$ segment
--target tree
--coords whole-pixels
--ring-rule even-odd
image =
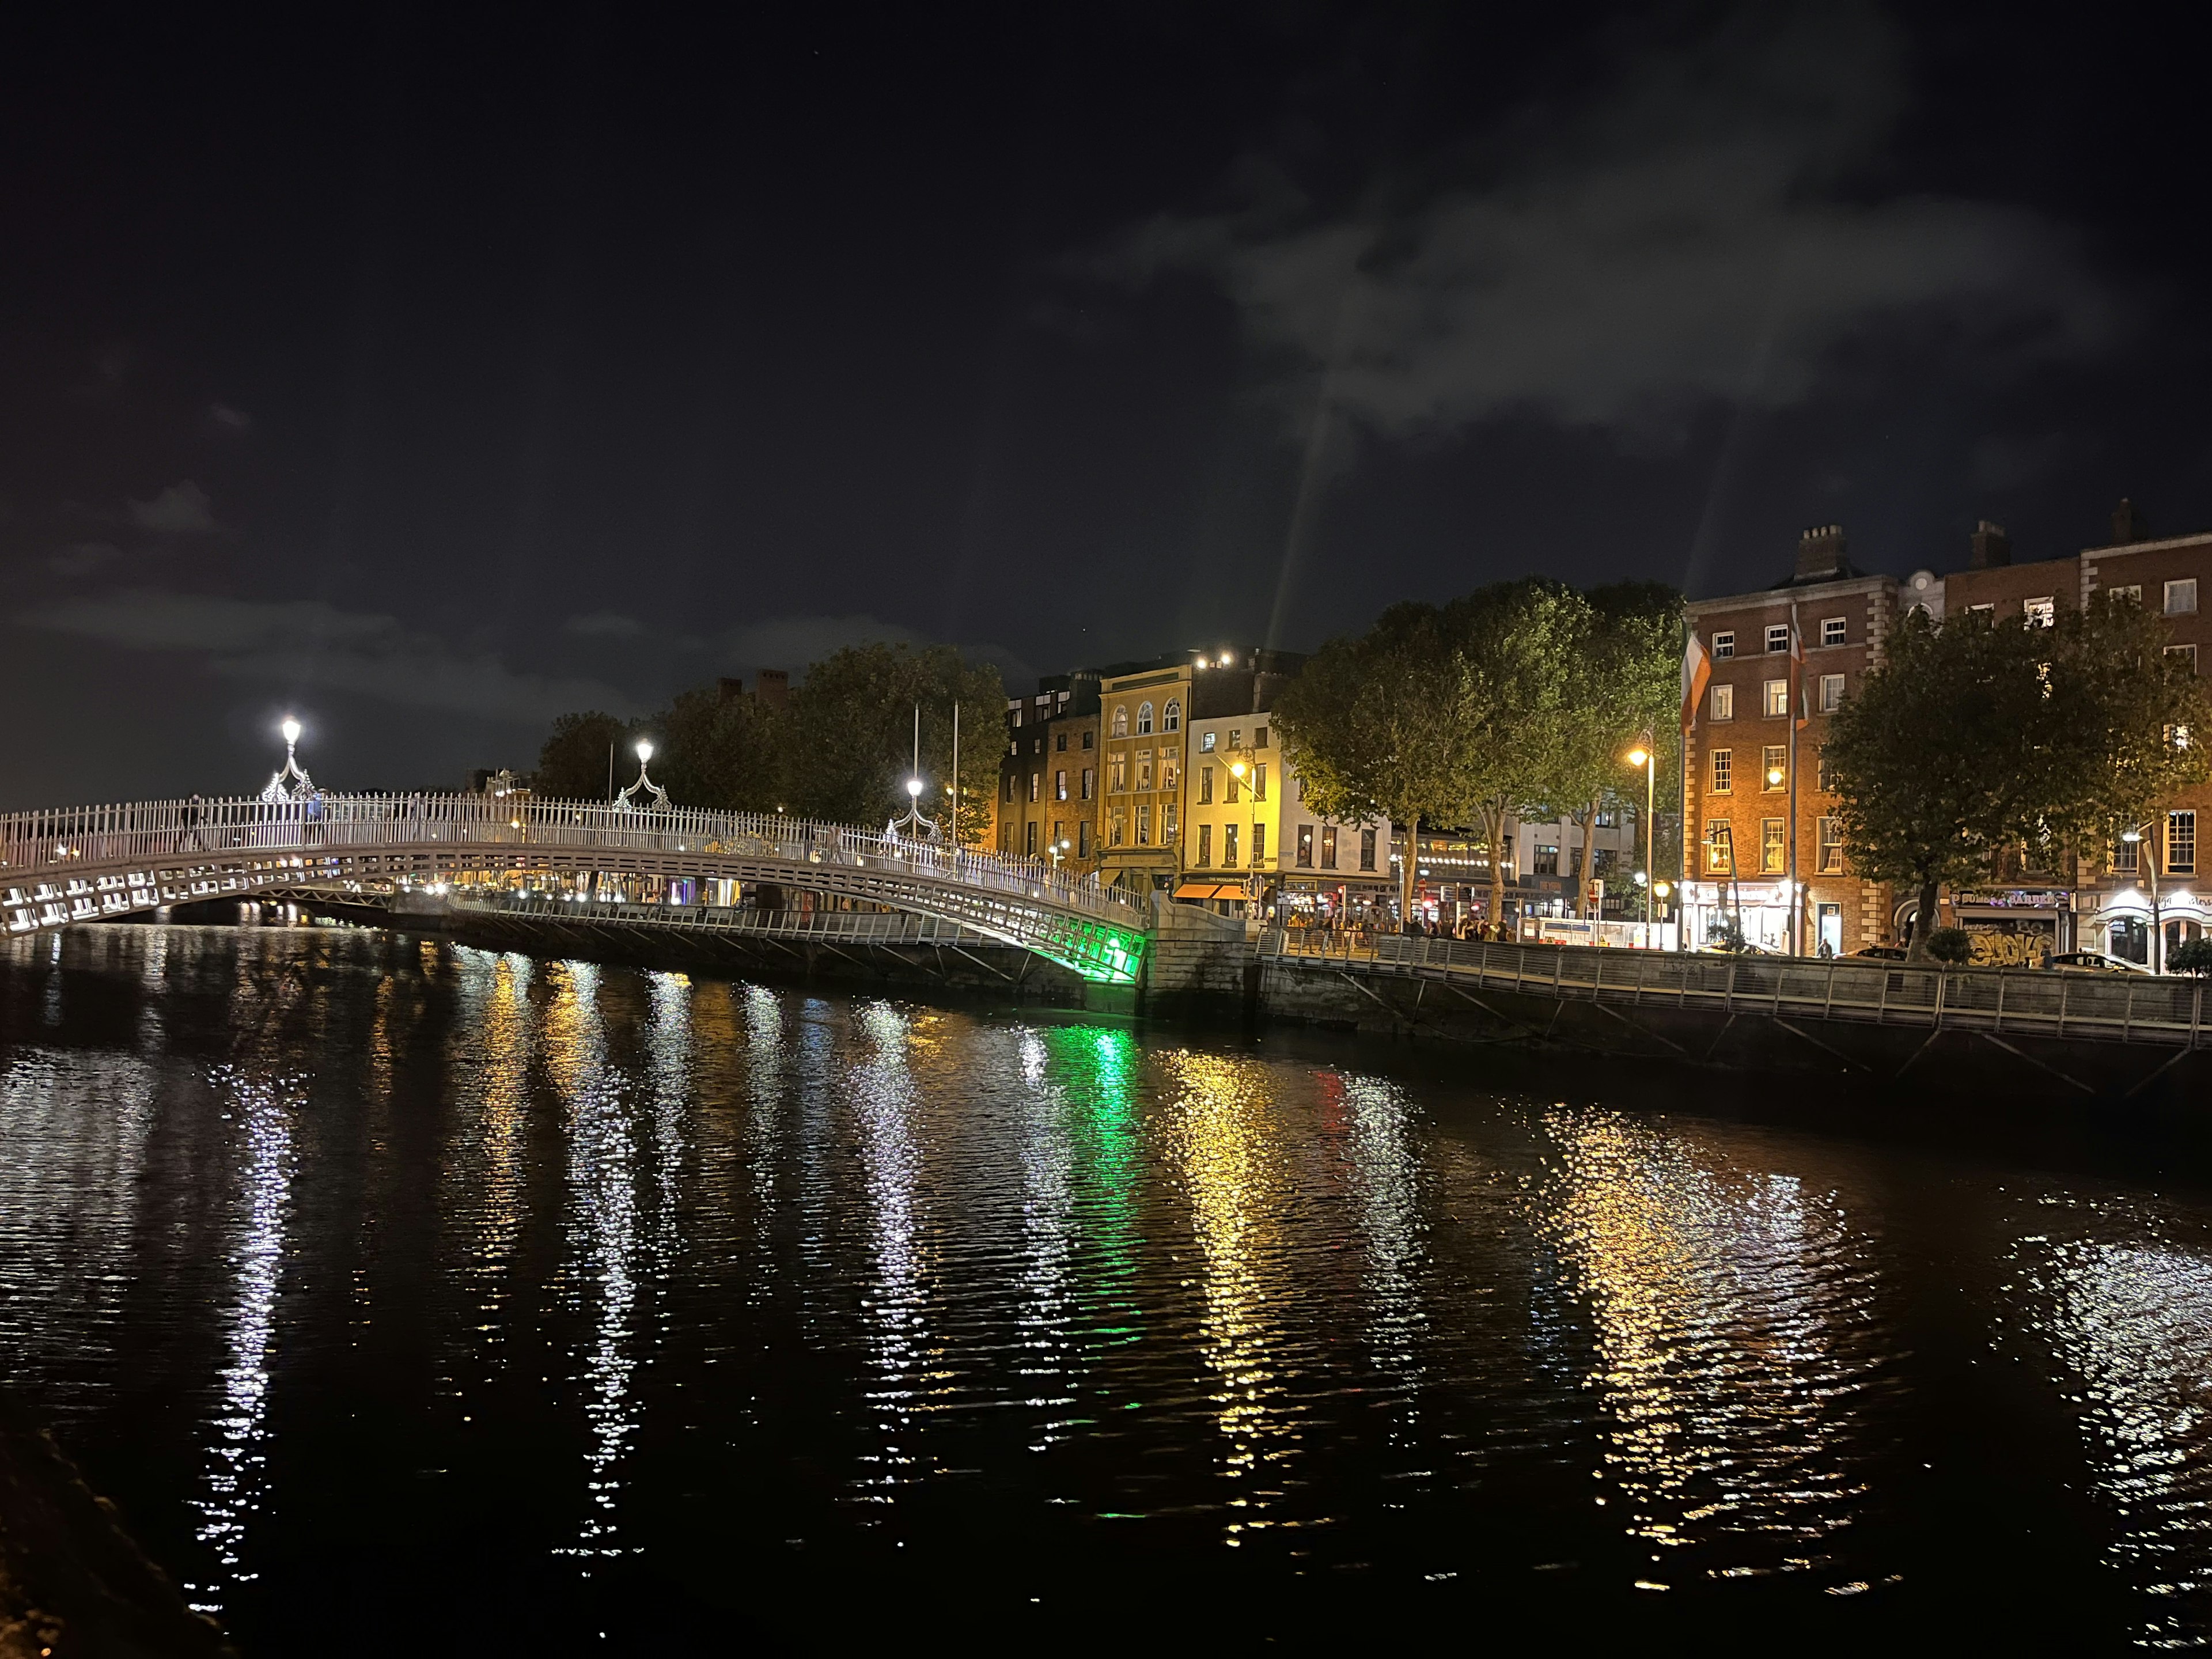
[[[964,845],[981,842],[987,804],[997,789],[1005,719],[1004,684],[994,665],[969,665],[951,646],[921,647],[879,643],[848,647],[809,667],[803,684],[793,693],[786,737],[785,805],[804,816],[847,823],[877,824],[904,812],[908,799],[903,786],[913,769],[915,709],[921,708],[921,775],[931,788],[920,803],[926,816],[945,817],[955,702],[960,709],[961,744],[959,791],[961,834]]]
[[[622,751],[617,760],[627,760],[631,740],[627,723],[600,711],[583,711],[559,715],[541,750],[532,787],[538,795],[550,799],[595,801],[607,798],[611,750]]]
[[[678,804],[745,811],[772,811],[782,801],[787,769],[786,717],[780,709],[753,694],[726,694],[719,684],[685,691],[650,723],[659,734],[660,749],[655,758],[657,778]]]
[[[2048,737],[2044,749],[2049,798],[2040,805],[2051,833],[2095,848],[2122,832],[2149,822],[2174,796],[2212,776],[2212,753],[2204,744],[2212,726],[2212,699],[2189,659],[2166,653],[2167,630],[2163,621],[2132,600],[2101,594],[2087,609],[2059,617],[2048,653]]]
[[[1364,635],[1328,641],[1285,689],[1273,711],[1273,722],[1313,811],[1346,822],[1382,821],[1403,828],[1407,845],[1401,871],[1401,915],[1410,917],[1414,899],[1420,825],[1445,821],[1464,791],[1458,778],[1467,714],[1464,666],[1437,607],[1408,602],[1387,610]]]
[[[1846,854],[1863,876],[1911,885],[1920,903],[1911,953],[1924,957],[1941,889],[1986,872],[1997,849],[2038,832],[2042,818],[2033,799],[2038,748],[2049,736],[2043,669],[2048,638],[2014,622],[1999,625],[1971,611],[1936,626],[1923,611],[1914,610],[1891,635],[1883,660],[1832,719],[1821,755],[1840,799],[1838,815]]]

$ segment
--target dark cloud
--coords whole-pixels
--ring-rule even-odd
[[[595,707],[625,714],[637,706],[625,693],[597,680],[515,672],[491,653],[458,652],[446,641],[386,614],[344,611],[317,600],[258,601],[140,589],[40,606],[21,618],[25,626],[135,651],[185,653],[202,659],[220,677],[362,695],[377,702],[412,709],[450,711],[492,720],[534,725],[567,709]]]
[[[2031,211],[1953,196],[1868,191],[1852,175],[1890,134],[1905,100],[1900,38],[1871,8],[1844,5],[1750,10],[1689,48],[1639,58],[1602,92],[1560,118],[1533,115],[1510,125],[1502,161],[1482,183],[1435,191],[1408,211],[1322,214],[1279,172],[1261,168],[1247,207],[1213,215],[1158,216],[1126,237],[1105,267],[1132,282],[1179,270],[1204,274],[1231,298],[1304,438],[1315,393],[1371,431],[1429,434],[1516,411],[1649,437],[1714,400],[1781,408],[1809,399],[1830,380],[1838,349],[1869,335],[1927,329],[1984,350],[1981,366],[2007,371],[2091,352],[2112,337],[2120,311],[2063,228]]]
[[[129,523],[138,529],[161,535],[204,534],[218,528],[213,516],[211,501],[204,490],[188,479],[159,491],[150,501],[130,501],[126,515]]]
[[[572,635],[623,639],[641,638],[647,631],[644,623],[631,617],[608,611],[599,611],[568,617],[563,625],[563,631]]]

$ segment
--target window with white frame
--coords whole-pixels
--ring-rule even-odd
[[[1789,714],[1789,694],[1787,680],[1774,679],[1763,682],[1763,713],[1769,718],[1784,717]]]
[[[2030,598],[2023,602],[2023,616],[2027,626],[2047,628],[2055,625],[2055,597]]]
[[[1203,765],[1200,770],[1198,804],[1212,804],[1214,798],[1214,781],[1215,769],[1210,765]]]
[[[1212,752],[1216,747],[1218,732],[1208,731],[1200,735],[1200,752]]]
[[[1732,773],[1732,749],[1715,749],[1711,753],[1711,793],[1730,793]]]
[[[1223,825],[1222,866],[1226,868],[1237,868],[1239,859],[1239,826],[1232,823]]]
[[[1066,769],[1056,769],[1054,773],[1054,800],[1066,801],[1068,798],[1068,775]]]
[[[1194,863],[1200,867],[1210,866],[1212,860],[1212,824],[1201,823],[1197,828],[1197,838]]]
[[[1128,711],[1125,705],[1116,705],[1114,710],[1111,724],[1111,735],[1117,738],[1125,737],[1128,734]]]
[[[1081,772],[1081,799],[1089,800],[1094,798],[1096,773],[1094,768],[1084,768]]]
[[[1139,846],[1149,846],[1152,822],[1152,810],[1149,804],[1139,804],[1135,810],[1135,843]]]
[[[1764,874],[1778,874],[1785,872],[1787,846],[1784,820],[1780,818],[1761,819],[1761,840],[1760,868]]]
[[[1170,732],[1179,731],[1182,722],[1182,706],[1179,700],[1170,700],[1164,705],[1162,730]]]
[[[2119,838],[2112,843],[2108,865],[2111,871],[2118,874],[2136,874],[2140,871],[2139,842]]]
[[[1769,654],[1788,651],[1790,643],[1790,630],[1787,623],[1775,623],[1767,626],[1765,632],[1765,650]]]
[[[1179,826],[1179,811],[1176,804],[1168,802],[1161,807],[1161,845],[1170,846],[1176,844]]]
[[[1823,874],[1838,874],[1844,872],[1843,849],[1839,818],[1831,816],[1820,816],[1817,820],[1818,872]]]
[[[2103,590],[2116,599],[2139,605],[2142,598],[2142,590],[2140,584],[2112,586]]]
[[[2195,862],[2196,814],[2193,810],[2171,811],[2167,814],[2166,866],[2169,874],[2193,874]]]
[[[1733,685],[1722,684],[1711,686],[1709,695],[1709,718],[1715,721],[1726,721],[1733,719]]]
[[[1841,673],[1821,674],[1819,682],[1819,708],[1823,714],[1832,714],[1840,709],[1844,699],[1845,676]]]
[[[1732,659],[1735,653],[1735,635],[1732,630],[1717,631],[1712,637],[1712,657],[1719,659]]]
[[[1705,844],[1706,869],[1711,873],[1729,873],[1733,872],[1732,826],[1727,820],[1711,820],[1708,822]]]
[[[1761,784],[1767,792],[1781,791],[1787,787],[1786,745],[1775,744],[1764,746]]]
[[[1821,625],[1821,644],[1825,647],[1842,646],[1846,642],[1847,618],[1840,617],[1823,618]]]
[[[2197,610],[2197,580],[2194,578],[2171,580],[2164,583],[2164,611],[2166,615],[2195,614]]]
[[[2192,644],[2170,645],[2164,647],[2166,655],[2181,658],[2185,660],[2191,672],[2197,672],[2197,646]]]
[[[1147,701],[1139,704],[1137,713],[1136,730],[1139,735],[1150,735],[1153,731],[1154,708],[1151,702]]]

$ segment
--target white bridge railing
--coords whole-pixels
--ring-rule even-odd
[[[13,889],[19,902],[41,888],[62,889],[95,873],[230,862],[242,856],[296,854],[310,860],[381,852],[507,848],[570,854],[672,854],[772,860],[790,866],[798,885],[807,866],[860,868],[1005,896],[1142,933],[1151,918],[1143,899],[1089,878],[1072,878],[1030,861],[778,814],[732,813],[690,808],[641,809],[599,803],[507,799],[481,795],[318,795],[291,801],[232,799],[131,803],[0,815],[0,894]]]

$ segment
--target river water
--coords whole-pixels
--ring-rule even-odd
[[[76,930],[0,951],[0,1341],[9,1392],[46,1422],[148,1547],[252,1655],[420,1650],[652,1651],[1201,1641],[1231,1650],[1401,1633],[1735,1633],[1766,1642],[1935,1633],[2087,1647],[2197,1644],[2212,1621],[2212,1203],[2202,1188],[1698,1116],[1630,1070],[1559,1080],[1525,1059],[1303,1037],[1153,1032],[1020,1012],[967,1012],[546,960],[364,932],[143,927]]]

